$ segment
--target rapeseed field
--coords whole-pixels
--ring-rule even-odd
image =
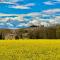
[[[40,39],[36,40],[37,39],[33,40],[34,39],[30,40],[24,39],[25,40],[19,39],[21,40],[0,40],[0,60],[60,60],[60,40],[58,39],[57,41],[56,39],[52,40],[54,39],[50,40],[49,39],[47,40],[42,39],[38,40]]]

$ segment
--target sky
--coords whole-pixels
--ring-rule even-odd
[[[41,20],[47,21],[51,21],[52,20],[53,21],[55,19],[60,19],[59,16],[60,18],[60,0],[0,0],[0,28],[3,28],[1,27],[6,28],[17,28],[28,27],[29,26],[29,22],[30,24],[31,22],[35,24],[36,24],[36,21]]]

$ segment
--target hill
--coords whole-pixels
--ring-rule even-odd
[[[28,28],[24,28],[16,29],[0,29],[0,39],[26,39],[24,38],[33,39],[60,39],[60,25],[55,25],[57,26],[48,27],[40,26],[42,27],[36,26],[32,26]]]

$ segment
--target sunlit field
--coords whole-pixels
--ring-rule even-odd
[[[57,40],[52,40],[54,39],[50,40],[42,40],[44,39],[40,40],[42,39],[38,40],[40,39],[36,40],[37,39],[33,40],[29,40],[25,39],[24,40],[20,39],[21,40],[0,40],[0,60],[60,60],[60,40],[59,39]]]

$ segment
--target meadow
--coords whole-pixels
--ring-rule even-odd
[[[21,40],[0,40],[0,60],[60,60],[60,40],[59,39],[57,40],[52,40],[54,39],[50,40],[49,39],[47,40],[38,40],[40,39],[36,40],[37,39],[33,40],[29,40],[25,39],[24,40],[20,39]]]

